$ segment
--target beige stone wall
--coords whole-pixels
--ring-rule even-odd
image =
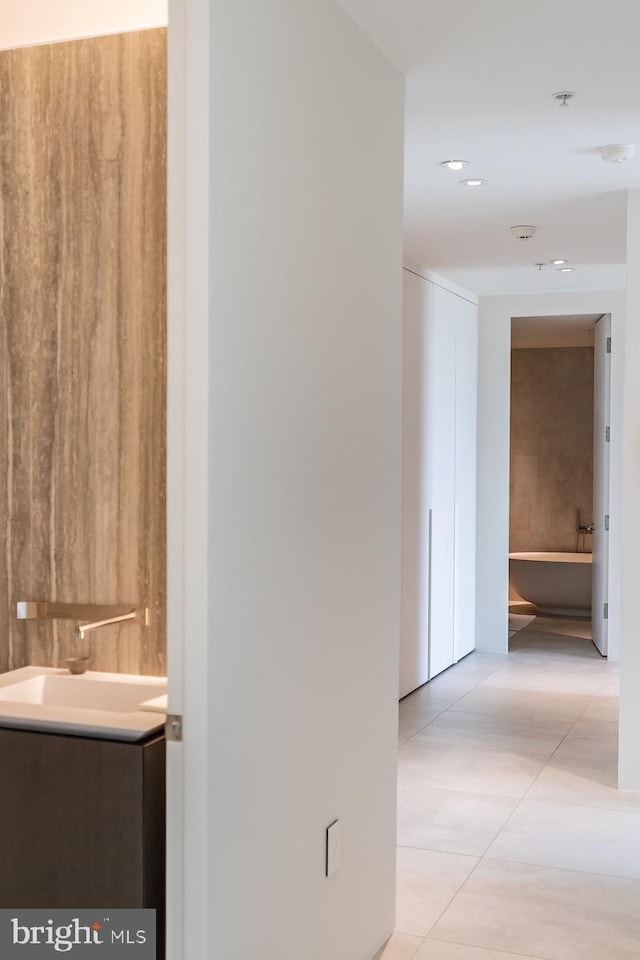
[[[152,626],[105,627],[92,635],[93,669],[165,674],[165,466],[166,30],[153,30],[0,52],[0,529],[5,540],[0,555],[0,667],[2,671],[29,663],[55,665],[77,651],[72,621],[16,621],[16,600],[148,605],[153,612]]]
[[[580,510],[583,523],[592,522],[593,427],[593,381],[594,355],[592,347],[541,348],[512,350],[511,418],[510,551],[574,551],[576,546],[576,510]],[[591,550],[591,536],[586,537],[586,549]]]

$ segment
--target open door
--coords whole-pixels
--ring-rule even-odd
[[[603,657],[608,655],[608,577],[609,555],[609,503],[610,471],[610,392],[611,370],[611,317],[607,313],[596,322],[594,333],[594,417],[593,536],[592,593],[592,640]]]

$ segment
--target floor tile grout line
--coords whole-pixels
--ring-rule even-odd
[[[569,727],[570,728],[549,756],[545,762],[541,765],[540,769],[536,775],[534,779],[525,792],[519,799],[510,797],[506,799],[516,799],[517,802],[514,808],[504,821],[499,829],[490,842],[487,846],[482,854],[480,854],[479,861],[480,862],[485,858],[492,845],[494,844],[502,832],[515,814],[519,809],[521,805],[524,801],[529,791],[545,768],[551,758],[555,753],[561,744],[569,733],[574,727],[577,720]],[[440,714],[437,716],[443,716],[445,713],[449,712],[454,705],[460,701],[456,701],[447,708]],[[458,791],[459,792],[473,793],[474,791]],[[426,729],[426,727],[430,725],[426,723],[424,727],[420,729]],[[587,709],[588,704],[586,704],[582,712]],[[411,739],[415,738],[418,734],[414,734]],[[423,848],[412,848],[415,849],[425,849]],[[578,717],[582,716],[581,712]],[[397,846],[403,846],[402,844]],[[457,712],[462,712],[461,710]],[[429,742],[428,740],[424,742]],[[457,711],[453,711],[454,713]],[[438,719],[437,718],[432,719]]]
[[[414,960],[417,954],[422,948],[426,940],[426,938],[420,938],[420,942],[413,953],[411,955],[408,959],[409,960]]]
[[[460,886],[451,897],[444,908],[438,915],[435,921],[429,928],[429,932],[426,934],[425,939],[429,939],[430,935],[459,894],[460,894],[472,876],[480,863],[482,858],[472,858],[478,860],[469,873]]]
[[[464,853],[458,850],[448,850],[441,848],[416,846],[415,844],[407,843],[396,843],[396,849],[421,851],[424,852],[438,854],[443,854],[447,856],[454,856],[465,857],[475,859],[482,859],[485,854],[475,853]]]
[[[530,784],[521,796],[506,798],[515,802],[514,808],[504,821],[482,854],[459,853],[459,851],[435,850],[431,847],[416,847],[411,844],[398,844],[398,849],[412,849],[454,856],[465,856],[476,860],[475,864],[429,928],[428,932],[416,950],[416,954],[428,940],[444,943],[457,943],[457,941],[442,940],[432,934],[444,915],[462,893],[480,865],[485,861],[558,871],[576,875],[640,883],[640,878],[626,877],[596,871],[575,869],[530,862],[526,860],[512,860],[490,855],[490,849],[526,801],[532,802],[531,791],[560,749],[575,731],[578,724],[585,719],[585,713],[600,701],[602,692],[615,674],[615,670],[611,669],[602,678],[598,686],[587,693],[579,693],[557,691],[557,696],[564,698],[580,698],[579,711],[571,720],[559,721],[568,723],[568,728],[549,755],[541,764],[540,768]],[[437,713],[426,723],[410,735],[400,746],[419,737],[431,724],[448,714],[455,715],[461,713],[500,717],[500,714],[487,714],[481,711],[453,709],[478,688],[492,689],[488,681],[503,669],[508,661],[505,657],[505,662],[484,677],[473,684],[462,694]],[[632,815],[636,812],[631,809],[620,811],[610,806],[587,804],[576,802],[567,803],[562,800],[543,799],[535,802],[579,807],[590,811],[603,810],[613,812],[627,812]],[[500,752],[499,745],[494,745],[483,742],[479,744],[465,740],[433,740],[425,739],[424,744],[437,743],[443,745],[468,747],[473,746]],[[497,950],[496,953],[521,957],[525,960],[551,960],[551,958],[536,955]],[[497,688],[498,689],[544,696],[548,691],[514,687]],[[530,669],[532,673],[540,669],[540,662],[522,662],[517,665],[523,667],[523,678]],[[454,789],[454,792],[462,794],[482,794],[482,791]],[[433,790],[450,791],[450,788],[433,786]],[[617,699],[617,692],[613,691],[609,694],[611,699]],[[584,673],[588,675],[589,669],[585,662]],[[534,720],[538,718],[538,713],[530,718]],[[458,944],[462,946],[476,946],[472,944]],[[564,661],[559,665],[561,671]],[[584,671],[578,670],[578,675]]]
[[[573,731],[578,723],[582,718],[586,711],[596,698],[596,694],[589,699],[589,700],[571,726],[556,748],[553,752],[528,788],[523,797],[522,800],[526,799],[544,771],[549,765],[553,758],[569,736]]]
[[[640,806],[637,808],[630,808],[589,804],[583,802],[572,800],[570,803],[562,799],[536,798],[522,797],[523,802],[526,799],[528,803],[534,803],[570,807],[576,807],[581,810],[596,811],[615,814],[626,813],[637,818],[640,813]],[[631,792],[636,795],[635,791]]]
[[[476,684],[454,701],[433,717],[415,732],[409,735],[399,746],[404,745],[407,741],[416,737],[419,733],[436,720],[442,716],[456,704],[466,697],[469,693],[476,689],[479,684]]]
[[[447,737],[446,733],[442,733],[442,739],[430,738],[419,738],[429,724],[408,738],[419,743],[430,744],[446,744],[451,746],[472,747],[480,751],[487,751],[493,753],[511,753],[524,760],[529,760],[536,762],[546,763],[551,757],[562,741],[552,748],[548,754],[544,750],[544,755],[524,754],[514,747],[510,750],[508,745],[495,740],[489,742],[451,736]],[[493,734],[494,737],[501,737],[505,740],[519,741],[524,744],[528,742],[532,744],[546,740],[554,743],[558,737],[519,737],[506,734]],[[463,711],[454,711],[455,715],[460,715]]]
[[[491,842],[482,855],[481,860],[488,859],[492,859],[487,856],[490,849],[498,839],[509,823],[518,811],[525,800],[529,791],[540,775],[546,765],[545,763],[525,792],[519,799],[516,805],[498,831]]]
[[[508,957],[513,957],[522,958],[522,960],[554,960],[554,958],[530,954],[523,954],[519,952],[505,951],[494,947],[488,948],[473,944],[463,943],[459,941],[447,940],[437,937],[427,936],[422,943],[430,941],[439,943],[450,944],[455,946],[470,947],[475,950],[489,951]]]
[[[640,877],[637,878],[593,871],[567,867],[538,863],[534,863],[524,860],[514,860],[501,857],[484,856],[482,859],[492,862],[524,866],[538,868],[544,870],[550,870],[590,877],[600,877],[606,879],[612,879],[637,884],[640,888]]]

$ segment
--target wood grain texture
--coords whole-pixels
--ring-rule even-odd
[[[4,865],[0,875],[0,907],[32,908],[146,907],[159,910],[159,932],[163,926],[165,846],[165,743],[162,737],[140,744],[2,729],[0,733],[0,765],[3,787],[0,793],[0,842]]]
[[[56,665],[80,650],[73,621],[16,621],[17,600],[144,604],[152,609],[152,626],[105,627],[87,637],[95,669],[154,674],[166,674],[165,606],[166,104],[166,30],[153,30],[0,52],[0,459],[0,531],[4,531],[4,549],[0,551],[0,672],[30,663]]]

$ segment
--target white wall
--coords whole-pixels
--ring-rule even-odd
[[[640,500],[640,378],[639,374],[640,342],[640,190],[631,190],[628,200],[627,251],[627,293],[626,306],[628,321],[626,331],[624,366],[624,406],[623,427],[622,502],[624,533],[621,546],[620,591],[621,665],[620,726],[619,742],[619,787],[640,791],[640,751],[638,737],[640,724],[640,645],[638,634],[638,592],[640,581]]]
[[[186,136],[186,156],[172,145],[173,227],[186,232],[187,259],[172,264],[173,412],[183,404],[186,438],[171,432],[169,459],[185,457],[184,474],[172,467],[170,528],[191,578],[170,586],[173,664],[183,643],[185,743],[170,754],[170,785],[179,809],[180,751],[184,751],[185,825],[185,955],[189,960],[370,960],[393,927],[401,503],[401,354],[403,80],[330,0],[175,0],[177,34],[172,45],[174,88],[187,82],[182,109],[174,99],[172,137]],[[328,881],[324,875],[325,828],[339,817],[343,827],[343,867]],[[209,456],[204,493],[197,441]]]
[[[109,0],[105,3],[89,0],[2,0],[0,19],[0,49],[39,44],[99,35],[167,25],[167,0]]]
[[[622,526],[619,514],[615,514],[613,505],[620,502],[621,491],[622,407],[625,302],[623,290],[571,293],[481,297],[479,303],[478,469],[476,639],[477,649],[489,652],[506,653],[508,648],[507,621],[509,525],[510,363],[511,318],[515,316],[551,316],[612,313],[612,352],[611,493],[612,506],[610,542],[610,608],[609,636],[611,660],[617,658],[616,639],[620,634],[619,610],[620,550]]]

